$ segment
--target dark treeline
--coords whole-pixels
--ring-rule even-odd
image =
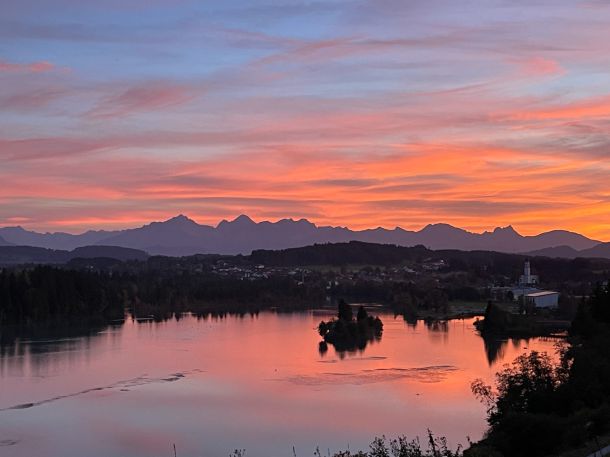
[[[537,270],[544,272],[545,281],[556,283],[568,281],[589,281],[593,272],[598,280],[606,279],[610,270],[610,259],[598,258],[578,258],[574,259],[539,257],[488,251],[431,250],[421,246],[407,247],[385,244],[378,244],[352,241],[348,243],[318,244],[311,246],[281,250],[254,250],[251,255],[243,258],[252,262],[278,266],[329,265],[335,266],[366,265],[389,266],[415,262],[420,264],[426,260],[446,260],[446,265],[439,270],[444,273],[459,272],[466,272],[481,278],[490,278],[501,276],[512,278],[522,273],[524,260],[530,259]]]
[[[204,313],[209,312],[247,312],[270,308],[279,308],[284,310],[301,309],[314,306],[324,301],[324,289],[319,285],[301,285],[292,278],[282,277],[263,278],[253,281],[190,272],[186,271],[179,274],[161,274],[157,271],[150,271],[128,276],[125,281],[133,288],[134,301],[131,308],[135,315],[140,316],[148,314],[160,317],[171,313],[184,312]]]
[[[509,254],[487,251],[462,251],[447,250],[443,251],[432,251],[437,255],[446,260],[448,264],[444,271],[450,272],[463,271],[483,279],[498,279],[503,276],[508,280],[504,285],[509,285],[511,281],[523,272],[523,263],[527,258],[531,261],[535,274],[539,274],[547,285],[557,289],[568,287],[574,288],[574,292],[584,295],[588,294],[595,283],[603,281],[610,277],[610,259],[598,258],[579,258],[573,259],[525,256],[517,254]],[[497,281],[499,285],[503,285],[501,281]]]
[[[595,284],[610,277],[610,259],[598,258],[578,258],[574,259],[537,257],[488,251],[430,250],[422,246],[406,247],[358,242],[325,244],[275,251],[259,250],[241,258],[246,261],[284,267],[307,266],[320,267],[331,266],[342,273],[357,265],[363,265],[361,272],[369,271],[372,277],[392,268],[409,267],[418,270],[417,278],[405,272],[403,283],[393,281],[389,283],[361,278],[350,283],[343,282],[331,293],[354,300],[377,301],[383,303],[406,305],[407,309],[429,309],[431,303],[435,309],[442,310],[448,300],[483,301],[497,298],[490,295],[489,286],[512,286],[522,273],[525,260],[530,259],[535,272],[542,278],[544,288],[555,290],[561,293],[560,306],[575,310],[578,298],[588,295]],[[443,261],[443,263],[428,271],[420,271],[428,264]]]
[[[244,313],[272,307],[291,309],[310,307],[324,301],[324,288],[313,284],[304,287],[292,278],[282,277],[272,277],[251,281],[181,270],[145,268],[140,264],[135,272],[131,267],[125,271],[111,272],[44,266],[0,270],[0,324],[26,324],[71,319],[90,318],[105,321],[123,318],[126,308],[136,317],[167,318],[182,312],[193,312],[198,314],[227,312]]]
[[[473,383],[473,390],[488,406],[488,420],[490,427],[486,438],[472,448],[466,455],[476,455],[512,457],[530,457],[555,455],[565,450],[575,448],[610,433],[610,325],[610,289],[599,286],[587,302],[582,304],[573,323],[568,346],[561,351],[559,364],[553,364],[548,355],[534,352],[521,356],[509,367],[497,374],[495,389],[479,381]]]
[[[456,286],[466,291],[463,295],[453,289],[452,281],[448,279],[444,284],[440,285],[436,282],[431,280],[409,281],[373,281],[363,279],[350,282],[344,282],[327,290],[329,295],[336,298],[344,297],[356,302],[373,302],[392,305],[396,311],[401,313],[410,310],[426,310],[440,312],[447,312],[450,299],[468,299],[472,297],[476,300],[480,300],[480,294],[476,289]]]
[[[392,305],[397,312],[422,317],[448,314],[451,301],[485,301],[492,299],[490,285],[511,285],[522,271],[524,256],[491,252],[431,251],[419,245],[413,248],[357,242],[319,245],[280,251],[254,251],[251,256],[199,255],[179,258],[175,257],[154,256],[143,260],[122,261],[108,258],[73,259],[67,264],[53,268],[14,266],[3,270],[0,291],[0,322],[43,321],[70,315],[118,315],[117,309],[127,307],[137,315],[160,317],[182,312],[248,312],[266,308],[290,309],[320,306],[328,298],[335,299],[344,298],[353,302],[375,302]],[[574,310],[578,302],[590,292],[591,284],[610,276],[610,259],[551,259],[542,257],[531,260],[535,270],[545,282],[543,287],[558,290]]]
[[[119,283],[109,280],[107,275],[92,272],[64,270],[47,266],[39,266],[31,269],[0,270],[0,323],[29,323],[58,320],[87,318],[109,320],[123,318],[125,297]]]

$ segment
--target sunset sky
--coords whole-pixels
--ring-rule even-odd
[[[511,224],[523,235],[558,228],[573,230],[598,239],[610,240],[610,1],[606,0],[432,0],[418,1],[396,0],[225,0],[221,2],[176,0],[18,0],[0,0],[0,226],[21,225],[29,229],[76,232],[91,228],[125,228],[183,213],[201,223],[213,223],[245,213],[256,220],[304,217],[318,224],[418,229],[429,223],[444,222],[475,231]]]

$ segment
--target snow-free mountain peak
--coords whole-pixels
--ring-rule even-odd
[[[224,219],[217,225],[217,229],[224,229],[233,227],[234,228],[238,228],[254,226],[259,225],[250,218],[250,217],[244,214],[242,214],[230,221]]]
[[[183,225],[198,225],[195,221],[186,216],[182,214],[180,214],[167,220],[161,223],[163,224],[178,225],[178,226]]]
[[[77,235],[62,233],[39,233],[15,227],[0,228],[0,236],[9,244],[71,250],[80,246],[97,245],[111,245],[144,250],[152,254],[177,255],[187,255],[199,253],[232,254],[242,253],[247,254],[256,249],[281,249],[311,245],[317,243],[327,243],[357,241],[394,244],[404,246],[423,245],[433,249],[482,250],[521,253],[560,246],[567,246],[578,251],[594,248],[599,242],[571,232],[557,230],[533,236],[522,236],[511,226],[499,227],[490,232],[475,233],[444,223],[429,224],[419,231],[405,230],[399,227],[392,229],[378,228],[362,230],[352,230],[346,227],[318,226],[306,219],[287,218],[276,221],[262,221],[257,223],[244,214],[229,221],[225,220],[214,226],[200,224],[182,213],[165,221],[155,222],[135,228],[111,231],[90,231]]]
[[[435,223],[431,224],[428,224],[417,233],[424,234],[444,234],[458,232],[466,232],[462,229],[460,229],[446,223]]]
[[[234,223],[244,225],[251,225],[256,224],[250,217],[244,214],[241,214],[232,221],[232,223]]]
[[[507,226],[503,227],[496,227],[493,232],[493,233],[498,234],[510,234],[514,235],[521,236],[514,228],[511,224]]]

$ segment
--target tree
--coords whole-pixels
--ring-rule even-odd
[[[564,379],[564,373],[554,366],[548,354],[534,351],[517,357],[511,366],[506,366],[503,370],[496,374],[496,394],[490,386],[486,385],[480,380],[474,381],[471,387],[474,394],[481,400],[489,406],[488,419],[492,426],[498,423],[510,413],[537,412],[546,411],[550,409],[553,394]]]
[[[358,309],[357,316],[357,321],[362,321],[368,318],[368,314],[364,306],[360,306]]]
[[[351,306],[348,304],[342,299],[339,301],[338,308],[338,316],[339,320],[343,320],[348,322],[352,321],[353,317],[353,312]]]

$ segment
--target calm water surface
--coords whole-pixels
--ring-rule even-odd
[[[375,435],[425,435],[427,428],[456,444],[479,439],[485,429],[485,410],[470,393],[470,382],[477,377],[492,381],[494,372],[520,354],[533,349],[554,352],[554,341],[537,339],[486,346],[474,330],[471,320],[453,320],[444,325],[426,326],[421,320],[415,327],[389,314],[381,314],[385,329],[381,341],[369,344],[363,352],[339,355],[331,348],[321,357],[315,327],[329,313],[312,311],[293,314],[262,313],[254,317],[197,320],[194,316],[160,323],[136,323],[129,321],[120,327],[108,328],[87,337],[21,340],[3,348],[0,358],[0,455],[8,457],[71,457],[173,456],[172,443],[176,444],[178,456],[226,456],[235,448],[246,448],[248,457],[291,456],[293,445],[298,456],[310,456],[318,444],[322,450],[365,449]]]

